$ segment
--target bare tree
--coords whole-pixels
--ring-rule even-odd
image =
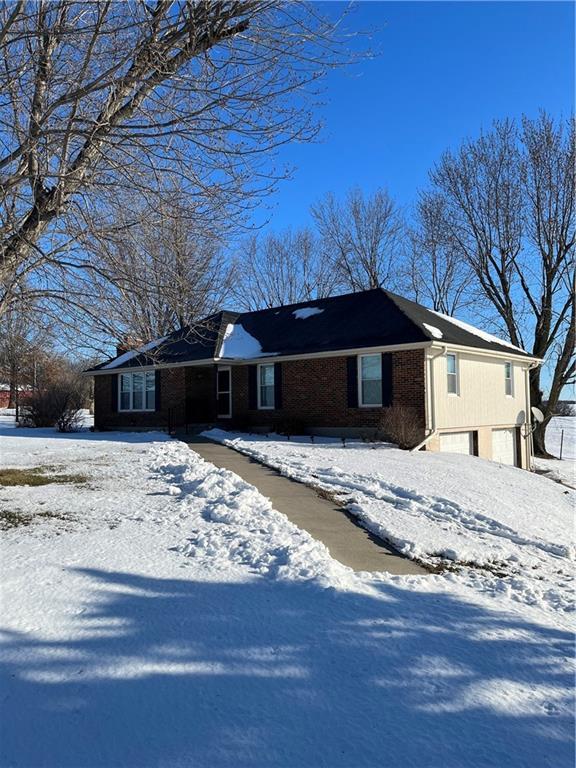
[[[414,224],[407,233],[405,262],[403,268],[403,284],[406,294],[418,302],[429,306],[436,311],[452,316],[460,310],[477,302],[478,298],[471,290],[474,274],[470,265],[463,257],[455,241],[447,230],[444,199],[439,195],[432,193],[425,193],[420,195],[417,205]]]
[[[574,122],[558,123],[543,113],[536,119],[524,118],[520,129],[513,121],[495,122],[492,130],[475,141],[466,141],[457,153],[446,153],[431,175],[432,182],[443,201],[445,224],[456,246],[473,269],[478,286],[491,305],[513,344],[524,347],[537,357],[545,358],[550,371],[551,384],[548,401],[544,403],[541,388],[541,368],[532,369],[530,377],[531,401],[545,412],[545,423],[535,431],[535,450],[545,456],[545,428],[555,409],[562,389],[574,379],[575,308],[573,286],[575,231],[575,161]]]
[[[380,189],[367,198],[362,191],[356,188],[350,191],[343,202],[337,200],[331,193],[312,207],[312,213],[327,250],[332,254],[339,278],[347,289],[355,291],[381,287],[394,288],[398,285],[398,254],[404,231],[402,217],[398,208],[386,190]]]
[[[117,205],[137,191],[147,193],[150,175],[178,178],[181,184],[210,203],[215,216],[241,216],[254,196],[265,194],[284,173],[275,173],[267,159],[273,149],[288,141],[312,139],[318,128],[313,116],[313,85],[331,65],[343,62],[339,21],[322,16],[318,6],[277,0],[154,0],[150,3],[101,0],[40,0],[32,2],[21,1],[0,6],[0,224],[0,314],[26,289],[36,297],[61,294],[56,290],[63,269],[90,269],[90,262],[73,247],[87,226],[97,226],[102,199],[111,198]]]
[[[28,306],[22,303],[17,310],[14,306],[3,316],[0,334],[0,379],[9,384],[9,400],[8,407],[13,408],[16,404],[20,388],[32,389],[36,387],[38,373],[42,367],[42,363],[47,353],[52,347],[52,341],[50,337],[50,327],[45,323],[38,325],[36,313]]]
[[[91,308],[93,330],[100,329],[101,334],[120,341],[130,339],[147,342],[188,326],[192,322],[214,311],[221,303],[228,287],[228,272],[222,256],[222,233],[205,218],[194,202],[187,200],[176,187],[170,194],[166,191],[119,210],[107,228],[88,240],[84,246],[92,252],[92,262],[98,266],[98,274],[92,274],[88,282],[91,298],[87,294],[82,301],[82,309]]]
[[[337,292],[337,279],[331,261],[323,250],[319,239],[308,229],[294,231],[288,230],[281,232],[253,236],[244,243],[234,260],[234,275],[231,294],[239,308],[249,311],[322,298]]]

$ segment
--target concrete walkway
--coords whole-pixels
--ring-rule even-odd
[[[424,575],[429,572],[412,561],[405,558],[355,522],[353,517],[341,507],[321,497],[310,487],[282,476],[276,471],[228,447],[199,436],[188,436],[183,438],[202,458],[218,467],[230,470],[258,489],[261,494],[270,499],[274,508],[285,515],[297,526],[307,531],[316,539],[324,543],[334,558],[357,571],[384,571],[394,574]]]

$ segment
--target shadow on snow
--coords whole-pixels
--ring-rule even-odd
[[[89,442],[110,442],[145,443],[158,440],[165,441],[170,439],[166,432],[152,430],[140,432],[118,432],[112,431],[92,432],[86,427],[74,432],[60,432],[55,428],[42,428],[20,427],[11,426],[7,427],[0,425],[0,439],[19,438],[46,438],[64,440],[79,440]]]
[[[310,582],[283,583],[257,578],[241,583],[159,579],[98,571],[75,571],[91,590],[89,602],[73,617],[74,639],[49,641],[7,633],[2,666],[1,765],[59,768],[141,768],[154,767],[347,768],[405,766],[456,768],[480,766],[572,766],[571,726],[562,698],[548,692],[570,689],[571,679],[565,668],[573,650],[569,633],[529,623],[516,615],[496,613],[445,594],[405,590],[396,585],[379,585],[374,596],[321,588]],[[517,691],[522,692],[523,707],[514,707]]]

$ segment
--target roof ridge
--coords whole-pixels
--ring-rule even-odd
[[[510,354],[519,353],[530,355],[525,349],[516,346],[506,339],[484,330],[471,323],[454,316],[440,312],[398,294],[386,291],[400,311],[413,323],[417,324],[429,340],[438,341],[442,336],[438,337],[430,330],[431,326],[435,328],[439,322],[444,323],[452,329],[462,331],[468,335],[482,340],[486,344],[494,344],[500,347],[501,351],[508,350]],[[408,312],[403,309],[402,304],[412,308],[415,312],[423,314],[424,318],[420,320],[413,320]],[[440,327],[436,330],[443,335],[446,331]]]
[[[241,315],[255,314],[265,312],[275,311],[314,304],[323,301],[331,301],[338,300],[352,296],[357,296],[382,290],[382,288],[372,288],[359,291],[350,291],[346,293],[332,295],[298,302],[294,302],[287,304],[282,304],[257,310],[251,310],[239,313]]]
[[[221,309],[182,328],[163,340],[157,356],[166,363],[214,359],[220,358],[227,331],[232,325],[242,329],[258,343],[263,351],[270,355],[294,355],[416,343],[422,346],[438,343],[489,350],[496,352],[530,357],[529,353],[475,326],[437,312],[382,287],[246,312]],[[125,365],[149,364],[149,357],[144,353]],[[297,310],[302,310],[312,319],[303,319]],[[319,314],[309,309],[322,310]]]
[[[427,310],[427,308],[401,296],[381,287],[382,291],[388,299],[388,300],[392,302],[398,311],[419,331],[429,340],[434,340],[433,336],[424,325],[424,328],[412,318],[400,305],[396,300],[396,298],[400,298],[401,300],[409,302],[419,307]]]

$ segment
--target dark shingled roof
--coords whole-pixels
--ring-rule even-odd
[[[174,332],[147,353],[143,352],[135,355],[131,353],[121,355],[106,361],[90,370],[97,371],[105,369],[115,370],[145,366],[149,366],[160,363],[169,365],[200,360],[212,359],[216,356],[220,343],[221,335],[229,323],[234,323],[239,314],[225,311],[221,311],[204,319],[192,328],[185,328]],[[125,362],[120,360],[126,356]]]
[[[230,323],[240,324],[247,333],[259,342],[262,350],[261,356],[295,355],[353,349],[431,342],[451,344],[521,356],[530,357],[527,353],[504,342],[467,328],[447,317],[436,313],[414,302],[382,289],[381,288],[252,312],[238,313],[223,311],[211,316],[192,328],[178,331],[172,334],[149,354],[141,353],[121,361],[120,356],[91,369],[97,371],[112,365],[110,370],[157,364],[166,365],[220,358],[221,338]],[[322,310],[303,319],[297,318],[296,311],[308,308]],[[432,332],[426,325],[437,330]]]

